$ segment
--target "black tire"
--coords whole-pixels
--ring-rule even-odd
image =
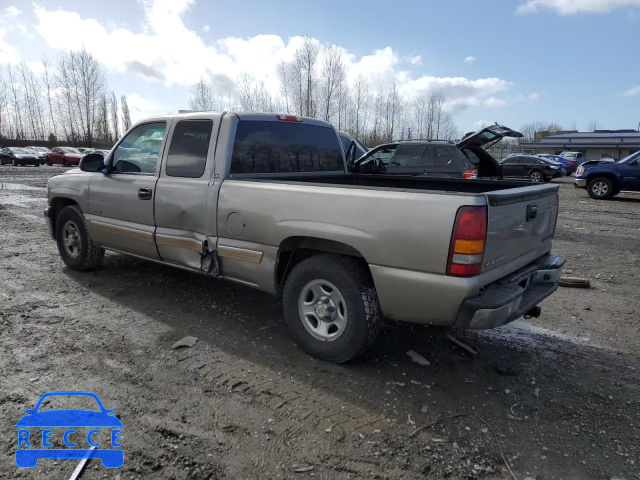
[[[591,198],[601,200],[610,198],[616,194],[616,188],[613,182],[610,178],[604,177],[597,177],[590,181],[587,187],[587,191]]]
[[[530,174],[529,177],[530,181],[534,183],[540,183],[545,181],[544,176],[544,175],[541,171],[537,170],[533,170]]]
[[[64,207],[57,216],[56,223],[56,237],[59,253],[65,263],[71,270],[84,271],[95,269],[100,265],[104,255],[104,249],[95,244],[90,237],[83,214],[79,207],[75,205]],[[77,233],[72,236],[76,237],[77,251],[70,247],[66,246],[65,238],[67,238],[69,231],[73,230],[72,225]]]
[[[66,158],[63,158],[62,163],[63,166],[66,167],[68,166],[68,162]]]
[[[328,254],[322,254],[305,259],[295,266],[286,280],[283,293],[284,316],[290,333],[296,343],[308,354],[328,362],[341,363],[351,360],[361,354],[374,343],[380,331],[382,316],[375,288],[365,265],[353,258]],[[303,316],[299,309],[299,300],[310,284],[317,281],[329,283],[336,288],[343,301],[338,306],[338,311],[346,311],[346,319],[340,334],[334,339],[320,340],[309,331],[309,316]],[[308,308],[318,307],[320,300],[314,304],[315,295]],[[328,321],[327,333],[331,330],[333,324]],[[319,325],[321,320],[313,316]]]
[[[48,160],[46,160],[45,163],[45,165],[50,166],[52,166],[52,163]]]

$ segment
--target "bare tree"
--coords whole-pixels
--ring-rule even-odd
[[[318,48],[314,40],[310,37],[305,37],[303,44],[296,52],[294,58],[294,72],[298,85],[298,92],[300,107],[300,114],[305,116],[314,117],[316,112],[315,97],[316,81],[315,69],[318,53]]]
[[[370,102],[369,87],[367,80],[361,75],[356,80],[354,87],[355,121],[355,134],[358,139],[361,131],[365,122],[362,121]]]
[[[117,99],[115,94],[112,90],[109,104],[111,127],[113,131],[113,138],[116,142],[119,138],[119,125],[118,106]]]
[[[211,86],[206,82],[204,78],[201,78],[197,84],[193,88],[192,94],[189,99],[188,103],[191,110],[202,111],[211,111],[215,109],[215,105]]]
[[[15,77],[14,76],[10,65],[8,65],[7,69],[9,81],[9,85],[11,92],[11,100],[12,108],[14,115],[15,137],[19,139],[21,138],[25,138],[25,135],[22,120],[22,111],[20,99]]]
[[[125,132],[129,130],[132,124],[129,110],[126,97],[125,95],[121,95],[121,104],[122,118],[123,128]]]
[[[238,91],[237,100],[242,110],[250,112],[256,110],[256,104],[254,96],[254,85],[253,87],[254,79],[250,75],[245,73],[241,75],[238,79]]]
[[[288,115],[290,112],[289,101],[288,88],[288,84],[290,80],[289,71],[289,67],[287,63],[282,60],[278,66],[278,74],[280,79],[281,85],[281,93],[284,97],[285,107],[285,111]]]
[[[323,104],[323,115],[325,121],[330,121],[332,117],[332,113],[338,92],[341,88],[345,80],[345,68],[340,49],[335,45],[331,44],[324,47],[323,52],[323,58],[321,90],[321,97]]]
[[[47,58],[43,56],[42,63],[44,69],[43,76],[43,83],[46,90],[47,102],[49,114],[49,118],[50,124],[49,130],[56,138],[58,135],[56,121],[54,117],[53,110],[52,94],[53,84],[53,79],[49,71],[49,63]]]

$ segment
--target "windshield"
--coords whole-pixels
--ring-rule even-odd
[[[81,154],[81,152],[75,148],[71,147],[60,147],[62,151],[66,153]]]
[[[626,163],[637,158],[640,158],[640,151],[636,151],[638,152],[633,153],[626,157],[621,159],[616,163]]]
[[[26,154],[31,153],[30,151],[24,148],[12,147],[10,147],[9,150],[14,153],[19,154]]]
[[[579,155],[578,154],[577,152],[563,152],[559,155],[562,157],[567,158],[575,158]]]

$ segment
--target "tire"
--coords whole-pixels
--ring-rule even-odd
[[[56,223],[56,237],[59,253],[64,262],[70,269],[78,271],[85,271],[95,269],[100,265],[104,255],[104,249],[95,244],[90,237],[83,214],[79,207],[74,205],[63,208],[57,216]]]
[[[11,162],[12,166],[17,166],[17,163],[15,159],[12,159]]]
[[[63,158],[62,163],[63,166],[66,167],[68,166],[68,162],[66,158]]]
[[[46,160],[45,163],[45,165],[50,166],[52,166],[52,163],[48,160]]]
[[[538,170],[534,170],[530,173],[529,177],[530,181],[534,183],[540,183],[544,181],[544,175]]]
[[[286,280],[283,293],[283,303],[285,320],[289,331],[294,340],[304,351],[313,356],[332,363],[341,363],[349,361],[361,354],[372,345],[380,332],[382,316],[376,292],[366,267],[353,258],[328,254],[322,254],[305,259],[295,266]],[[303,315],[305,305],[309,310],[309,315]],[[326,315],[325,320],[319,320],[318,315]]]
[[[607,199],[611,197],[616,194],[616,189],[611,179],[604,177],[597,177],[590,181],[587,187],[587,191],[591,198],[598,199]]]

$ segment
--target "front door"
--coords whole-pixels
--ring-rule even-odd
[[[620,165],[623,182],[622,190],[640,191],[640,161],[637,157],[636,159],[621,163]]]
[[[138,125],[124,138],[111,153],[106,162],[112,166],[112,173],[95,175],[91,178],[89,189],[89,226],[93,240],[104,247],[154,259],[159,258],[154,240],[155,225],[154,218],[154,200],[159,168],[166,137],[167,125],[166,121],[157,121]]]

